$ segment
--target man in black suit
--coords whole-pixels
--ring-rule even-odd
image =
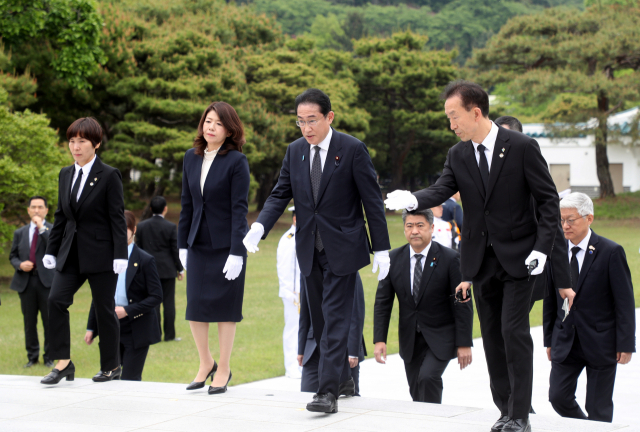
[[[182,280],[184,270],[179,258],[177,243],[177,228],[175,224],[165,219],[168,209],[165,197],[157,196],[151,200],[150,206],[153,213],[152,217],[139,223],[136,232],[136,245],[154,257],[162,285],[164,314],[164,341],[181,341],[175,334],[175,279]],[[156,311],[159,326],[162,335],[162,327],[160,311],[160,305],[158,305]]]
[[[549,400],[556,411],[563,417],[611,422],[613,417],[613,393],[617,364],[628,364],[635,350],[635,307],[633,287],[624,249],[619,245],[593,232],[589,227],[594,219],[593,203],[587,195],[580,193],[571,193],[560,202],[562,224],[569,251],[564,259],[569,262],[576,293],[572,308],[567,316],[562,308],[563,300],[554,292],[544,299],[544,341],[549,359],[552,363],[550,378]],[[575,394],[578,378],[586,367],[587,373],[586,416],[576,401]]]
[[[461,140],[449,150],[442,175],[433,186],[413,194],[407,191],[397,191],[388,195],[387,208],[415,210],[434,207],[460,190],[465,215],[461,245],[461,269],[463,282],[455,289],[465,293],[472,283],[480,322],[494,402],[501,411],[501,416],[491,429],[495,432],[530,431],[529,412],[531,404],[533,369],[533,346],[529,325],[529,308],[535,275],[540,274],[553,247],[559,213],[557,193],[546,163],[535,140],[522,134],[499,127],[489,119],[489,95],[477,84],[460,80],[449,84],[443,94],[446,115],[450,120],[451,128]],[[560,289],[562,298],[575,296],[571,288]],[[541,216],[536,219],[534,204]]]
[[[320,345],[319,384],[316,398],[306,406],[309,411],[330,413],[337,411],[340,377],[347,359],[347,347],[357,271],[370,263],[370,253],[374,251],[373,272],[380,268],[379,278],[385,278],[389,267],[389,241],[383,203],[374,167],[365,144],[353,137],[333,130],[331,124],[334,118],[329,97],[319,89],[308,89],[297,97],[295,103],[297,122],[304,136],[288,146],[278,181],[259,216],[243,240],[248,252],[255,252],[260,239],[266,236],[293,198],[295,202],[298,223],[296,229],[296,248],[300,269],[306,280],[314,331],[321,332]],[[366,211],[371,241],[368,236],[362,208]]]
[[[35,196],[30,198],[27,210],[31,220],[29,224],[15,231],[9,258],[15,270],[10,288],[19,293],[24,321],[25,341],[28,360],[24,367],[28,368],[38,363],[40,348],[37,329],[38,310],[40,312],[44,330],[44,348],[43,361],[46,367],[52,367],[53,363],[48,351],[48,312],[47,301],[54,271],[45,268],[42,262],[44,256],[52,225],[45,220],[48,210],[47,200],[41,196]]]
[[[388,276],[379,282],[374,309],[374,337],[376,362],[386,363],[386,342],[394,300],[397,295],[400,309],[398,326],[400,355],[404,362],[411,395],[414,401],[433,403],[441,403],[443,388],[442,375],[451,359],[457,357],[462,370],[472,362],[471,348],[472,344],[473,310],[470,302],[461,303],[454,300],[455,289],[461,281],[459,254],[453,250],[431,241],[434,227],[432,210],[427,209],[408,212],[403,210],[404,233],[409,243],[390,252],[391,268]]]
[[[359,396],[359,378],[360,362],[364,361],[366,354],[363,332],[365,313],[364,288],[359,273],[357,273],[355,295],[348,340],[348,350],[349,362],[344,365],[340,380],[339,395],[352,396]],[[301,299],[298,338],[298,364],[303,367],[301,383],[301,392],[316,392],[319,386],[318,373],[320,355],[319,344],[321,334],[314,333],[306,286],[305,278],[301,276]]]

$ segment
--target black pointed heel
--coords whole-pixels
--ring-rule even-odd
[[[230,370],[228,381],[223,387],[214,387],[210,386],[208,390],[208,394],[210,395],[217,394],[225,393],[227,391],[227,387],[232,377],[232,374]]]
[[[212,381],[218,367],[218,366],[214,359],[214,364],[212,369],[208,375],[206,376],[204,381],[200,382],[194,381],[187,386],[186,390],[194,390],[198,389],[203,388],[208,378],[210,377]]]
[[[41,383],[47,385],[53,385],[58,384],[64,377],[68,381],[73,381],[75,374],[75,366],[71,360],[66,368],[61,371],[55,368],[47,375],[41,380]]]

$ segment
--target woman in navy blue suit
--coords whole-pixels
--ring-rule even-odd
[[[248,161],[241,151],[245,141],[242,123],[233,107],[225,102],[214,102],[205,111],[200,121],[194,147],[186,152],[183,164],[182,206],[178,232],[178,245],[183,266],[187,269],[187,308],[186,313],[199,354],[200,366],[194,381],[188,386],[188,390],[203,388],[207,378],[211,377],[212,382],[208,394],[224,393],[231,378],[230,359],[237,322],[241,321],[246,261],[246,250],[242,241],[248,230],[246,218],[248,210],[248,197],[250,178]],[[214,360],[209,349],[209,326],[210,322],[217,322],[220,352],[219,365]]]

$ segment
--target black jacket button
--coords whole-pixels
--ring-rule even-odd
[[[489,215],[490,213],[487,209],[485,212],[485,215]]]

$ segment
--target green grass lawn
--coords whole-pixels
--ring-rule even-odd
[[[276,271],[276,248],[281,235],[289,228],[289,216],[285,215],[266,240],[261,242],[259,253],[249,255],[243,311],[244,319],[238,326],[232,360],[233,384],[259,380],[284,374],[282,346],[283,306],[278,294],[278,283]],[[189,383],[195,376],[198,366],[198,355],[187,322],[183,319],[186,306],[186,284],[177,281],[176,300],[177,314],[176,331],[182,342],[159,343],[151,347],[142,379],[149,381],[176,382]],[[0,263],[0,292],[2,303],[0,310],[0,373],[44,376],[48,371],[42,365],[26,370],[21,367],[27,362],[24,346],[23,324],[18,294],[8,289],[8,276],[14,272],[8,262],[8,249]],[[99,370],[98,345],[86,346],[83,340],[91,297],[88,286],[84,286],[75,297],[75,302],[70,309],[72,346],[72,355],[79,377],[91,377]],[[636,306],[640,306],[640,253],[640,220],[595,221],[593,227],[596,232],[621,244],[625,249],[635,285]],[[369,266],[360,271],[364,285],[366,304],[365,338],[370,356],[373,352],[373,310],[377,279]],[[405,243],[400,215],[389,215],[388,220],[392,248],[399,247]],[[396,304],[391,322],[389,337],[389,353],[398,352],[397,331],[398,313]],[[542,303],[538,302],[531,313],[531,325],[540,325],[542,320]],[[214,357],[218,357],[216,325],[211,333],[211,345]],[[480,337],[477,315],[474,324],[474,337]]]

